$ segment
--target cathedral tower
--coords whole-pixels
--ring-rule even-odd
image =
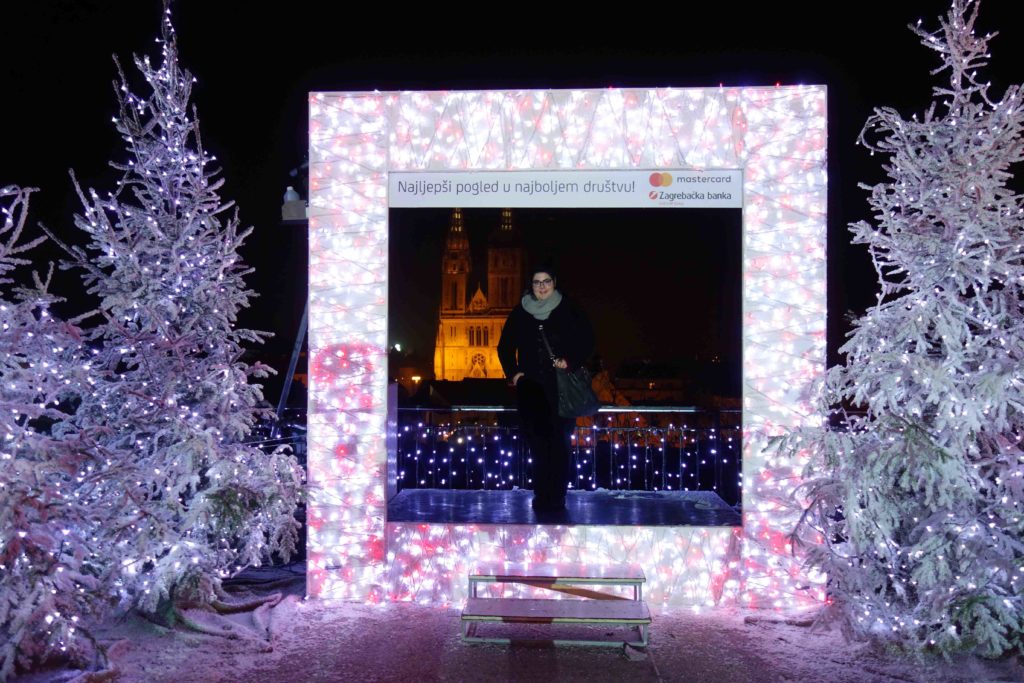
[[[453,208],[443,258],[441,307],[442,313],[465,313],[467,295],[468,279],[471,269],[471,258],[469,244],[464,225],[461,208]]]
[[[501,223],[491,239],[488,251],[487,279],[488,277],[487,295],[492,308],[512,310],[519,301],[522,291],[523,252],[520,237],[513,224],[512,208],[503,208],[501,215]]]

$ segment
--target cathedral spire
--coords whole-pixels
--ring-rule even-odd
[[[488,249],[487,296],[490,306],[496,309],[510,310],[518,303],[522,288],[524,261],[521,237],[515,227],[512,208],[502,208],[499,227],[491,235]]]
[[[452,208],[442,267],[442,311],[465,312],[466,306],[468,277],[471,270],[471,258],[468,238],[465,230],[461,208]]]
[[[464,225],[464,220],[461,208],[453,208],[450,218],[449,227],[446,243],[446,249],[452,251],[467,249],[469,248],[468,239]]]

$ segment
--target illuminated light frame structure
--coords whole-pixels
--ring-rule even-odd
[[[728,603],[788,610],[824,600],[823,577],[809,576],[791,552],[789,537],[799,512],[791,496],[804,462],[767,457],[763,452],[767,437],[809,419],[808,386],[824,372],[826,311],[826,88],[822,86],[627,90],[310,93],[309,423],[308,596],[366,601],[412,600],[428,604],[455,604],[466,596],[466,576],[480,562],[583,563],[638,563],[648,573],[647,600],[658,606],[707,606]],[[393,171],[476,170],[680,169],[741,169],[744,173],[743,246],[743,367],[744,483],[742,528],[654,527],[392,523],[386,522],[388,234],[388,173]]]

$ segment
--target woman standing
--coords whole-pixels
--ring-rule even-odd
[[[594,340],[592,328],[586,316],[557,289],[556,275],[550,266],[542,266],[531,271],[530,289],[506,319],[498,346],[498,354],[505,375],[516,389],[518,408],[533,461],[534,496],[533,509],[539,512],[564,511],[569,472],[569,441],[575,425],[575,418],[563,418],[558,415],[558,397],[556,369],[575,369],[584,363],[593,352]]]

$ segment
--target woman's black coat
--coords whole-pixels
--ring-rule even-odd
[[[569,371],[579,367],[592,355],[594,347],[594,337],[591,325],[584,313],[565,296],[551,312],[547,320],[541,321],[533,317],[519,304],[510,314],[504,325],[497,349],[499,357],[505,376],[511,382],[516,373],[523,372],[524,376],[549,388],[554,388],[555,382],[554,370],[551,357],[545,348],[539,332],[541,325],[556,358],[563,358],[567,361]]]

